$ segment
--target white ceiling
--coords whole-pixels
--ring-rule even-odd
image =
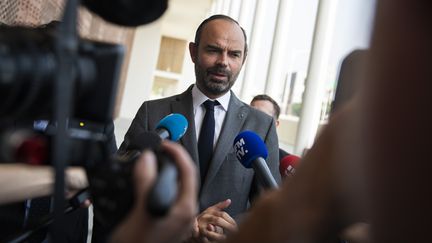
[[[162,21],[162,35],[176,38],[183,39],[190,41],[194,36],[195,31],[198,26],[202,20],[206,17],[210,9],[213,0],[169,0],[169,4],[168,9],[164,15]]]

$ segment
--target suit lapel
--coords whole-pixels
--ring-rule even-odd
[[[235,138],[238,134],[246,118],[248,113],[248,109],[243,109],[244,105],[232,92],[228,109],[223,126],[221,130],[219,137],[208,172],[205,181],[203,190],[208,186],[209,183],[213,180],[227,155],[231,150],[233,146],[233,142]]]
[[[180,142],[190,154],[192,158],[198,167],[198,154],[195,128],[194,119],[193,106],[191,89],[192,91],[192,86],[191,85],[186,91],[179,95],[175,97],[175,98],[171,103],[171,108],[173,113],[177,113],[181,114],[185,116],[188,122],[188,127],[186,132],[184,136],[180,140]]]

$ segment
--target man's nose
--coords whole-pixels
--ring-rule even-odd
[[[217,63],[218,65],[223,66],[228,66],[228,57],[227,53],[223,52],[218,56]]]

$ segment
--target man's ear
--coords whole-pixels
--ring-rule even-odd
[[[245,52],[244,53],[244,57],[243,58],[242,65],[245,63],[247,55],[247,51]]]
[[[192,62],[195,63],[196,63],[198,50],[198,46],[194,42],[190,42],[189,45],[189,50]]]

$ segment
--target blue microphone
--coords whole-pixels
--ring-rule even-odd
[[[177,197],[177,177],[178,173],[175,164],[169,156],[159,150],[159,146],[162,140],[167,139],[173,141],[178,141],[185,133],[188,127],[188,121],[182,114],[173,113],[162,118],[156,127],[155,132],[143,132],[139,134],[132,135],[130,141],[129,149],[133,149],[132,152],[141,151],[146,148],[151,148],[157,152],[158,162],[158,175],[154,184],[149,193],[147,203],[147,209],[150,214],[155,217],[160,217],[166,215]]]
[[[244,131],[239,134],[236,137],[233,145],[237,158],[245,168],[253,168],[257,176],[259,183],[265,188],[277,188],[278,186],[275,179],[272,175],[268,166],[265,160],[268,155],[267,149],[262,139],[255,133],[251,131]]]
[[[160,217],[166,215],[177,196],[177,187],[178,175],[176,166],[169,156],[164,153],[158,153],[158,176],[154,184],[149,193],[147,204],[148,213],[155,217]],[[167,139],[173,141],[178,141],[185,133],[188,127],[188,121],[182,114],[173,113],[161,119],[156,128],[156,132],[160,139]],[[157,140],[154,137],[153,140]]]
[[[168,139],[172,141],[178,141],[185,133],[188,127],[188,122],[186,118],[182,115],[177,113],[173,113],[163,118],[158,124],[156,128],[156,131],[158,134],[162,139]]]

